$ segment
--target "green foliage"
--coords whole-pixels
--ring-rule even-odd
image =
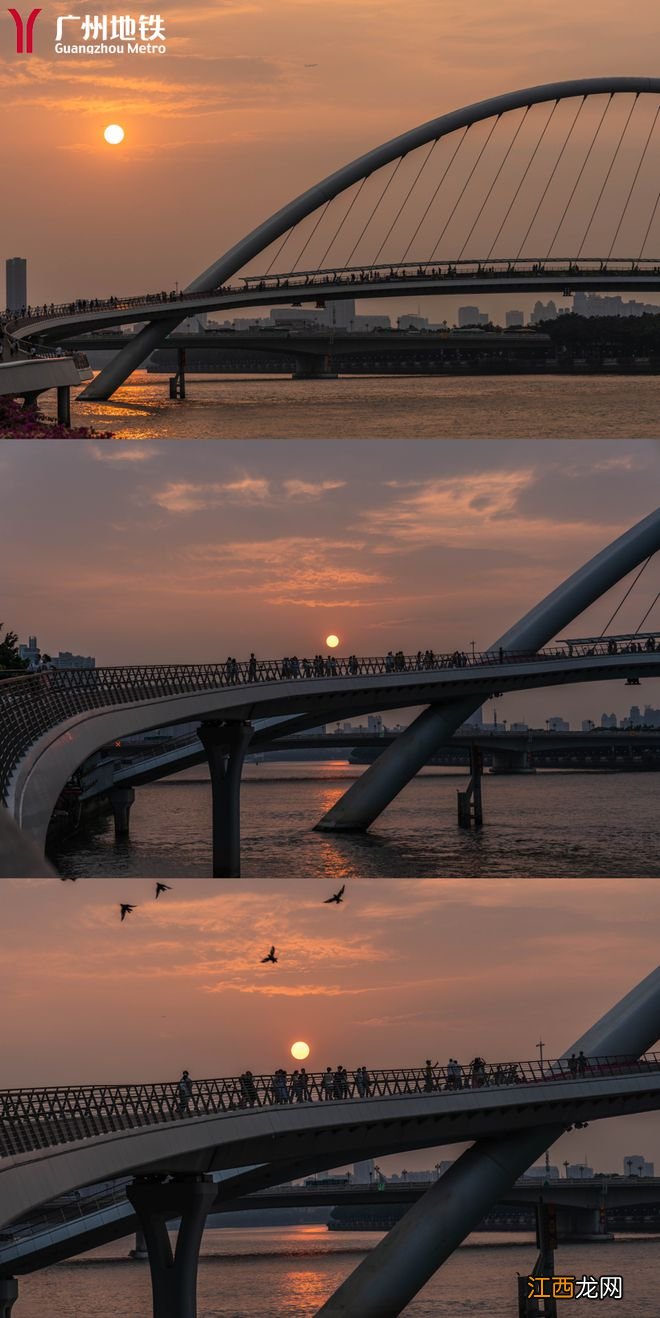
[[[2,635],[3,622],[0,622],[0,669],[26,670],[28,666],[27,661],[20,658],[18,651],[18,637],[15,632],[8,630]]]

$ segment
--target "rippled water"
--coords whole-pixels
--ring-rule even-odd
[[[484,828],[479,831],[458,830],[456,819],[456,790],[465,786],[465,775],[449,770],[427,770],[412,781],[366,835],[341,835],[313,832],[313,826],[360,771],[343,760],[318,765],[277,763],[246,766],[242,792],[242,873],[248,877],[453,877],[660,877],[660,776],[656,774],[600,774],[550,772],[519,776],[484,776]],[[207,876],[211,873],[210,784],[202,768],[136,790],[129,843],[116,844],[111,820],[67,842],[53,857],[62,874],[81,876]]]
[[[593,376],[589,377],[540,376],[448,378],[348,377],[333,381],[293,380],[281,377],[190,376],[186,402],[169,401],[168,378],[137,371],[109,403],[72,404],[73,421],[127,438],[401,438],[465,437],[480,438],[560,438],[657,437],[660,432],[660,377]],[[53,414],[54,402],[45,394],[42,407]]]
[[[380,1237],[375,1233],[328,1233],[322,1225],[266,1229],[208,1231],[204,1237],[198,1287],[198,1318],[310,1318]],[[21,1280],[20,1299],[14,1309],[15,1318],[145,1318],[151,1314],[148,1264],[125,1260],[131,1242],[124,1241]],[[482,1314],[484,1318],[516,1318],[516,1273],[525,1274],[534,1267],[537,1251],[530,1237],[480,1233],[470,1238],[404,1311],[408,1318],[448,1318]],[[563,1245],[556,1255],[556,1272],[565,1275],[623,1275],[625,1293],[621,1301],[599,1301],[591,1307],[603,1318],[657,1318],[660,1240],[646,1238],[596,1245]],[[560,1312],[589,1312],[589,1302],[567,1302]]]

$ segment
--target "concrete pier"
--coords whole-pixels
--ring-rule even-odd
[[[12,1309],[18,1297],[18,1281],[14,1278],[0,1278],[0,1318],[11,1318]]]
[[[240,877],[240,791],[242,768],[253,731],[251,722],[235,721],[206,721],[199,726],[198,735],[205,750],[210,770],[212,790],[213,877]]]
[[[130,811],[135,799],[135,788],[129,787],[113,787],[109,794],[109,798],[113,813],[115,826],[115,841],[128,840],[129,834]]]
[[[182,1180],[174,1180],[165,1184],[157,1180],[136,1180],[126,1193],[139,1218],[148,1254],[152,1284],[153,1318],[197,1318],[196,1288],[200,1246],[205,1223],[216,1195],[216,1187],[211,1177],[203,1175]],[[167,1223],[179,1218],[180,1222],[176,1245],[173,1254]]]
[[[482,788],[483,766],[483,753],[478,746],[470,746],[470,778],[468,786],[464,791],[458,790],[457,795],[458,825],[464,828],[481,827],[483,823]]]

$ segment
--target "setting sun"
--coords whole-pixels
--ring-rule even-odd
[[[119,144],[124,140],[125,134],[124,130],[119,124],[111,124],[106,127],[103,135],[105,140],[108,144],[115,145]]]
[[[331,634],[326,637],[326,643],[329,648],[336,648],[339,644],[339,638],[335,634]]]
[[[297,1060],[303,1060],[307,1059],[310,1053],[310,1047],[305,1041],[298,1041],[293,1044],[291,1048],[291,1056]]]

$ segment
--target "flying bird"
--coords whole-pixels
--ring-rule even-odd
[[[134,911],[136,908],[134,905],[126,903],[120,903],[121,919],[122,923],[125,919],[126,915]]]
[[[166,891],[171,890],[171,886],[161,882],[157,882],[156,887],[155,895],[156,901],[160,894]]]
[[[345,883],[337,893],[333,894],[330,898],[326,899],[323,904],[333,904],[331,903],[340,904],[343,900],[343,895],[345,891]]]
[[[267,956],[261,959],[262,964],[269,962],[276,963],[278,959],[275,953],[275,946],[271,946],[270,950]]]

